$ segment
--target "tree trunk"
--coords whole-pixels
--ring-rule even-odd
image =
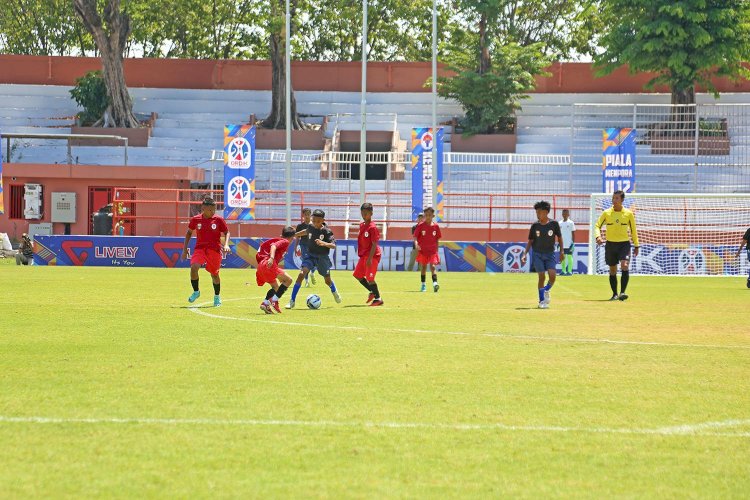
[[[102,59],[103,76],[107,89],[110,105],[103,118],[103,125],[115,127],[136,128],[140,125],[132,110],[132,101],[125,82],[123,63],[123,54],[127,39],[131,31],[129,15],[120,12],[120,0],[109,0],[103,12],[103,21],[96,8],[96,0],[74,0],[74,6],[85,27],[94,38]]]
[[[485,74],[490,68],[491,62],[487,40],[487,26],[488,20],[486,14],[482,13],[479,24],[479,58],[480,56],[478,73],[481,75]]]
[[[285,23],[282,23],[282,27],[280,31],[276,33],[272,33],[270,37],[270,51],[272,67],[272,100],[271,111],[268,117],[263,120],[262,124],[264,128],[278,129],[282,129],[286,128],[286,107],[285,103],[286,87],[285,46]],[[290,112],[292,118],[291,125],[292,129],[298,130],[305,128],[296,110],[296,100],[293,89],[291,89]],[[285,18],[282,10],[281,19]],[[273,5],[278,8],[277,3]]]
[[[694,85],[689,87],[681,89],[673,88],[671,94],[671,104],[673,105],[670,116],[671,128],[677,132],[677,135],[693,135],[695,130],[696,122],[695,91]]]

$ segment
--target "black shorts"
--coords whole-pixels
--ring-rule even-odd
[[[630,241],[616,242],[607,241],[605,245],[605,261],[608,266],[616,266],[621,261],[630,259],[631,244]]]

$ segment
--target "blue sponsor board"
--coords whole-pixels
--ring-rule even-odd
[[[189,268],[189,260],[181,260],[184,239],[175,237],[139,237],[38,235],[35,239],[34,262],[39,265]],[[520,262],[520,255],[526,243],[444,242],[440,243],[439,254],[441,262],[437,267],[439,271],[464,272],[528,272],[528,263],[524,267]],[[258,248],[264,240],[253,238],[231,239],[231,252],[224,256],[222,267],[230,269],[251,268]],[[403,271],[408,264],[412,246],[412,241],[381,241],[382,255],[379,269],[387,271]],[[336,249],[330,253],[335,270],[353,270],[358,260],[356,240],[338,240]],[[587,245],[576,245],[575,268],[578,273],[586,273]],[[300,269],[301,257],[297,251],[290,251],[285,256],[284,265],[285,269]],[[190,247],[191,251],[195,243],[193,238]]]

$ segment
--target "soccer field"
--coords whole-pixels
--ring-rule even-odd
[[[750,293],[743,278],[699,278],[631,277],[628,302],[610,302],[607,277],[558,277],[549,310],[536,309],[536,275],[442,273],[440,293],[418,293],[418,273],[383,272],[377,276],[386,306],[366,308],[366,291],[345,270],[332,273],[345,301],[336,305],[323,283],[301,291],[300,300],[313,291],[324,299],[321,311],[299,308],[269,317],[257,308],[264,293],[255,285],[253,270],[222,270],[222,308],[208,307],[212,294],[208,273],[201,271],[202,297],[198,308],[189,308],[186,299],[191,292],[187,269],[24,267],[2,264],[0,363],[0,497],[156,497],[501,497],[745,497],[750,489]]]

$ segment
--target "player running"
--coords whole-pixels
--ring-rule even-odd
[[[294,235],[296,237],[304,237],[308,239],[308,253],[302,264],[302,268],[294,285],[290,301],[286,308],[291,309],[295,307],[296,298],[302,283],[312,269],[317,269],[329,287],[336,302],[340,304],[342,300],[330,275],[330,269],[332,265],[329,255],[329,251],[336,248],[335,238],[332,231],[324,223],[325,214],[323,210],[317,209],[312,212],[312,225]]]
[[[301,213],[303,219],[301,223],[296,226],[296,232],[298,233],[312,226],[311,219],[311,208],[303,208]],[[300,249],[301,260],[304,261],[309,253],[309,246],[311,239],[299,237],[295,239],[297,244]],[[305,277],[305,287],[309,287],[311,281],[314,286],[316,284],[315,277],[315,270],[314,268],[310,270],[309,275]]]
[[[378,266],[381,259],[382,252],[378,242],[380,238],[380,233],[372,219],[373,211],[373,205],[370,203],[365,203],[361,205],[361,215],[364,221],[360,224],[358,236],[358,253],[359,259],[352,275],[369,291],[367,302],[372,306],[382,306],[384,302],[381,297],[378,286],[375,281]]]
[[[435,213],[434,208],[428,206],[424,211],[425,220],[417,225],[413,234],[415,249],[417,252],[416,262],[419,264],[421,273],[421,292],[426,292],[426,269],[428,264],[431,270],[433,285],[433,291],[438,293],[439,287],[436,271],[436,266],[441,263],[438,253],[439,241],[442,237],[440,227],[433,220]]]
[[[272,238],[262,243],[256,255],[257,264],[256,275],[257,285],[261,287],[265,284],[270,284],[271,286],[259,308],[267,314],[271,314],[275,311],[281,313],[279,301],[292,282],[292,278],[278,265],[284,257],[295,234],[295,228],[288,226],[282,230],[281,238]]]
[[[197,231],[197,241],[191,259],[190,276],[193,292],[188,299],[188,303],[193,303],[200,297],[199,284],[199,270],[204,264],[212,279],[215,294],[213,303],[215,307],[221,306],[220,291],[220,280],[219,273],[223,256],[222,250],[226,253],[230,253],[229,242],[229,231],[223,218],[216,215],[216,203],[211,197],[205,197],[201,205],[201,213],[190,219],[184,242],[181,259],[186,261],[188,254],[188,247],[193,234]]]
[[[604,241],[601,235],[601,227],[606,223],[605,261],[609,268],[609,278],[611,289],[613,294],[610,300],[627,300],[629,296],[625,293],[629,280],[629,268],[631,244],[630,240],[631,236],[634,248],[633,256],[638,256],[639,248],[635,217],[632,211],[622,206],[626,194],[621,190],[613,192],[612,201],[612,207],[602,212],[595,225],[594,232],[597,244],[601,245]],[[621,272],[621,285],[620,294],[617,293],[617,265],[619,261]]]

